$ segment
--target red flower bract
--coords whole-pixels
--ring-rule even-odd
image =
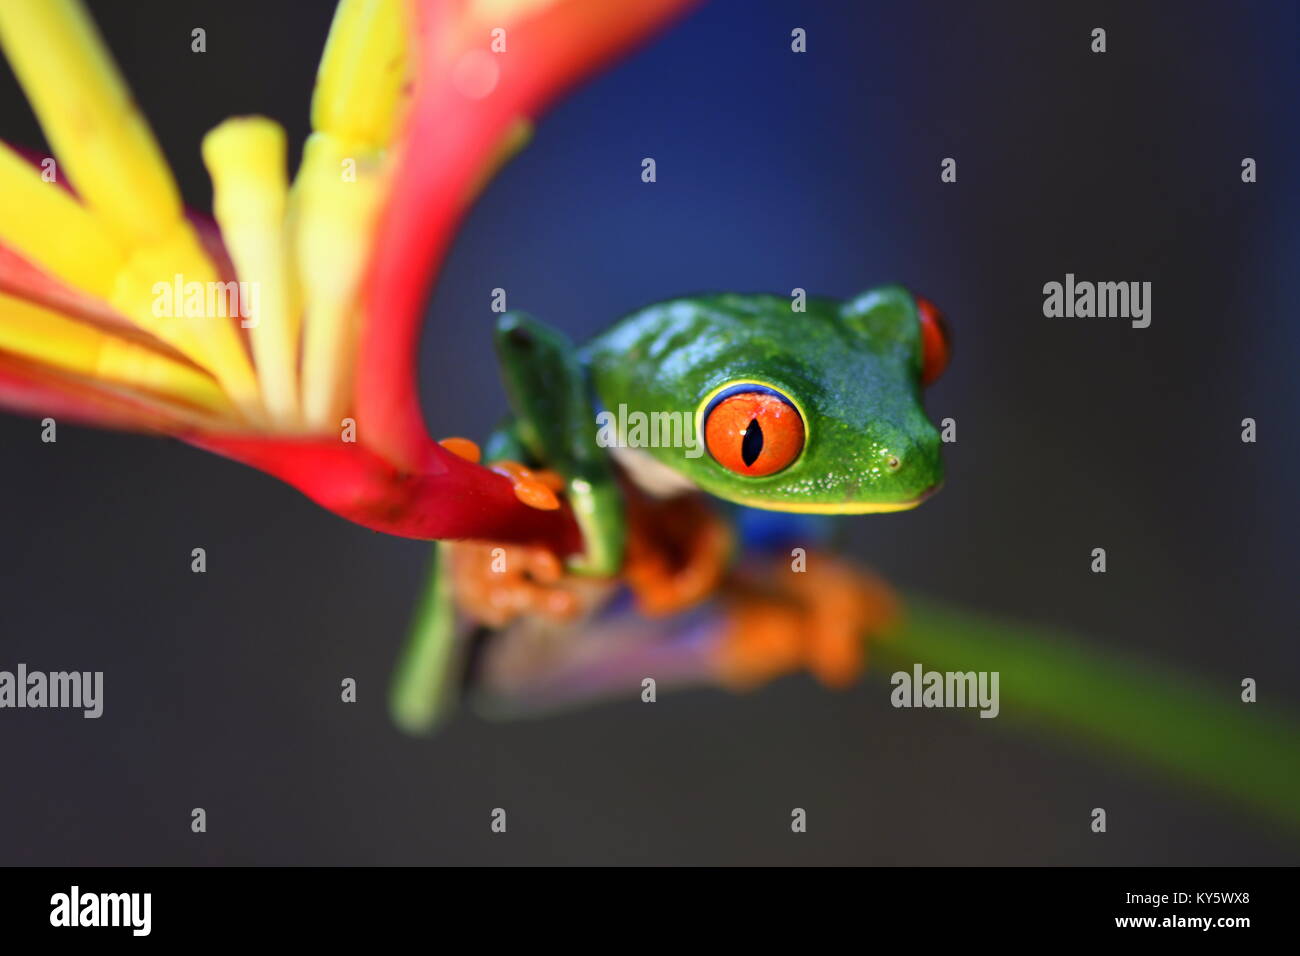
[[[428,291],[464,212],[543,107],[567,88],[688,6],[692,0],[412,0],[407,9],[410,91],[392,148],[392,175],[378,182],[385,190],[366,259],[347,259],[366,266],[360,292],[361,319],[350,361],[352,440],[325,431],[327,419],[303,429],[285,417],[263,425],[255,391],[228,400],[215,390],[202,351],[183,354],[160,338],[171,326],[143,329],[106,302],[61,279],[20,247],[0,244],[0,291],[28,312],[13,319],[19,352],[0,351],[0,404],[23,413],[167,434],[264,471],[290,484],[324,507],[372,530],[418,539],[469,538],[539,544],[568,555],[582,546],[569,510],[541,511],[520,502],[509,479],[444,450],[425,430],[416,383],[417,348]],[[107,82],[119,84],[86,16],[67,0],[47,13],[25,4],[8,18],[7,50],[12,57],[19,30],[42,31],[42,43],[72,71],[89,57]],[[239,189],[252,166],[240,165],[246,143],[273,152],[276,133],[267,120],[225,127],[220,138],[205,142],[205,161],[218,163],[227,187]],[[393,9],[350,3],[340,33],[343,62],[363,49],[367,29],[398,29]],[[83,347],[77,362],[49,363],[28,330],[47,327],[75,332]],[[229,281],[235,273],[216,228],[193,231],[217,274]],[[149,166],[148,140],[137,137],[112,146],[129,152],[134,170],[161,182]],[[210,407],[150,387],[141,370],[186,385]],[[364,125],[370,101],[345,80],[334,83]],[[241,385],[240,355],[226,351],[226,381]],[[23,180],[35,205],[45,196],[13,161],[9,173]],[[114,382],[95,361],[96,349],[104,349],[121,381]],[[101,101],[133,123],[125,97]],[[99,200],[115,198],[99,179]],[[225,206],[227,216],[257,207]],[[42,122],[61,120],[48,106]],[[80,215],[65,199],[61,214]],[[27,80],[38,68],[28,56]]]

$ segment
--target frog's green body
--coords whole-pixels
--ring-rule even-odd
[[[607,449],[598,442],[597,412],[638,413],[686,423],[687,447],[658,442],[621,458],[626,463],[650,458],[689,485],[734,503],[777,511],[847,514],[901,510],[917,504],[941,482],[940,437],[920,406],[921,336],[915,299],[903,288],[890,285],[845,302],[826,298],[807,299],[805,311],[793,311],[790,300],[768,295],[722,295],[676,299],[646,307],[622,319],[578,351],[561,335],[522,314],[506,314],[498,324],[496,339],[517,433],[530,460],[564,475],[588,545],[587,569],[604,574],[617,570],[621,519]],[[763,478],[735,474],[699,448],[703,412],[711,396],[734,383],[753,383],[778,390],[798,409],[807,432],[802,452],[788,468]],[[508,446],[493,442],[488,455],[509,458]]]
[[[632,313],[579,349],[560,333],[522,313],[503,314],[493,334],[512,415],[483,449],[488,462],[510,459],[558,473],[582,532],[586,552],[570,566],[578,574],[615,577],[623,566],[627,534],[625,505],[617,476],[619,466],[641,485],[672,490],[698,489],[735,504],[778,511],[842,515],[903,510],[921,502],[941,482],[940,437],[920,406],[925,342],[917,299],[900,286],[885,286],[847,301],[811,297],[796,311],[790,299],[767,295],[715,295],[669,300]],[[777,397],[802,420],[798,452],[780,470],[760,476],[738,473],[702,444],[707,415],[721,396],[751,387]],[[430,665],[450,653],[432,654],[429,647],[451,648],[451,591],[445,584],[433,587],[441,602],[426,612],[412,648],[426,682]],[[632,414],[674,422],[681,441],[628,448],[602,439],[627,437],[621,427],[602,431],[600,417]],[[426,721],[427,713],[398,713],[408,726]],[[441,565],[453,546],[443,544]],[[398,699],[415,700],[408,687]]]

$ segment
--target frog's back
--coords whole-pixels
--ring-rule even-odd
[[[797,335],[807,344],[820,339],[829,350],[843,345],[845,330],[837,319],[841,303],[833,298],[816,297],[805,300],[806,311],[795,312],[790,298],[766,294],[723,294],[679,298],[656,303],[632,312],[592,339],[583,350],[583,359],[597,381],[618,390],[618,382],[655,380],[682,385],[693,379],[703,380],[734,362],[738,348],[753,362],[778,362],[789,349],[790,335]]]

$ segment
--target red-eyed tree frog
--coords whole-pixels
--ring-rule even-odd
[[[921,390],[943,372],[950,351],[946,323],[932,304],[899,286],[884,286],[850,299],[809,298],[801,312],[779,296],[725,294],[668,300],[633,312],[580,348],[554,329],[522,313],[504,313],[495,325],[494,340],[512,414],[483,446],[482,460],[513,479],[518,497],[537,508],[554,508],[566,497],[582,532],[584,552],[565,567],[551,551],[486,542],[440,542],[432,579],[394,687],[393,710],[399,722],[413,731],[429,727],[458,695],[514,708],[567,702],[578,694],[655,692],[659,680],[749,686],[804,666],[830,685],[847,684],[862,667],[864,635],[887,625],[895,605],[888,588],[838,558],[796,547],[778,556],[748,554],[739,546],[746,508],[797,515],[852,515],[910,509],[935,492],[942,481],[941,436],[922,409]],[[481,451],[466,439],[447,439],[444,447],[476,461]],[[776,536],[784,544],[811,539],[789,532]],[[710,497],[740,508],[709,506]]]

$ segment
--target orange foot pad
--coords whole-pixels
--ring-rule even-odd
[[[524,504],[540,510],[556,510],[560,507],[557,493],[564,489],[564,479],[554,472],[543,470],[532,470],[518,462],[508,461],[501,461],[490,464],[490,469],[511,479],[516,497]]]
[[[440,440],[439,445],[456,456],[475,464],[479,463],[481,459],[481,452],[479,446],[471,440],[459,437],[450,437]]]
[[[494,627],[501,627],[522,616],[534,615],[557,621],[570,620],[579,614],[584,604],[584,583],[565,573],[562,561],[546,548],[475,542],[457,542],[452,551],[451,570],[456,601],[460,609],[481,623]]]

